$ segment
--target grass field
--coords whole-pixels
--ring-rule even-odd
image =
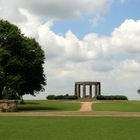
[[[130,112],[140,112],[140,101],[107,101],[109,102],[96,103],[92,105],[92,109],[98,111],[115,111]]]
[[[139,140],[140,138],[139,127],[140,129],[140,118],[113,118],[107,117],[109,118],[101,117],[97,118],[93,117],[0,117],[0,139],[3,140]]]
[[[81,104],[79,103],[70,102],[66,101],[68,102],[64,101],[56,101],[40,100],[34,100],[30,101],[25,101],[25,104],[19,104],[18,106],[18,110],[21,111],[68,111],[79,110],[81,106]]]

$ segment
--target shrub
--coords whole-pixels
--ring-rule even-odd
[[[67,95],[69,96],[64,96],[63,95],[64,99],[70,100],[74,100],[78,99],[77,96],[73,95]]]
[[[100,95],[95,98],[98,100],[127,100],[129,99],[125,96],[121,95],[114,95],[106,96]]]
[[[56,96],[54,95],[48,95],[47,98],[49,100],[55,100],[56,98]]]
[[[61,99],[59,100],[64,99],[64,96],[63,95],[59,95],[55,97],[57,98],[55,99]]]
[[[48,95],[47,98],[49,100],[74,100],[78,99],[77,96],[73,95],[69,95],[68,94],[64,95],[56,95],[58,96],[54,95]]]

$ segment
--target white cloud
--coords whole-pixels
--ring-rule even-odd
[[[90,0],[72,0],[68,1],[64,0],[57,0],[59,1],[53,0],[39,0],[41,1],[36,0],[32,0],[28,1],[29,0],[25,0],[21,2],[24,3],[21,5],[28,9],[32,12],[38,14],[52,18],[65,19],[73,18],[76,17],[80,17],[85,14],[94,14],[98,12],[98,13],[104,11],[108,6],[108,0],[100,0],[96,1]]]
[[[120,64],[118,67],[118,69],[124,72],[134,72],[132,73],[138,72],[140,75],[140,63],[135,60],[129,60],[127,59],[121,63]]]
[[[21,22],[26,20],[25,17],[20,14],[19,10],[20,6],[19,8],[20,2],[17,0],[11,0],[13,1],[5,0],[0,0],[0,18],[3,19],[8,20],[12,22],[16,23],[20,21],[21,21]]]
[[[34,15],[40,16],[42,19],[55,20],[63,20],[80,19],[85,18],[83,17],[88,16],[90,20],[89,20],[93,26],[94,27],[98,25],[103,19],[103,14],[107,12],[110,8],[113,2],[114,3],[116,2],[113,0],[81,0],[67,0],[69,1],[63,0],[19,0],[11,0],[13,1],[5,0],[0,0],[0,18],[8,20],[14,23],[21,22],[27,20],[22,13],[20,9],[25,9],[27,10]],[[120,3],[125,3],[126,0],[119,0]]]
[[[28,18],[28,22],[27,22],[25,27],[23,23],[19,25],[24,33],[27,34],[32,34],[32,36],[35,36],[42,46],[45,51],[46,55],[45,73],[47,74],[48,80],[48,91],[51,93],[56,93],[61,92],[65,93],[69,91],[73,92],[73,87],[74,81],[84,80],[88,80],[101,81],[103,85],[103,91],[114,92],[117,84],[118,91],[124,88],[124,92],[128,92],[127,86],[133,85],[133,87],[137,87],[139,83],[140,73],[140,61],[137,56],[140,54],[140,48],[139,44],[140,36],[139,38],[140,30],[139,25],[140,21],[135,21],[131,19],[125,21],[118,27],[112,32],[111,36],[102,37],[95,33],[87,34],[82,40],[78,39],[76,35],[70,31],[67,31],[64,36],[55,33],[50,29],[53,25],[52,21],[42,24],[39,20],[32,15],[32,18]],[[23,12],[26,17],[30,17],[30,14],[26,11],[23,10]],[[31,33],[29,33],[29,29],[33,27],[35,31],[30,30]],[[130,58],[126,55],[129,54]]]
[[[83,39],[79,39],[71,30],[67,31],[64,36],[59,35],[52,31],[51,27],[53,26],[53,20],[49,20],[48,22],[43,22],[34,13],[44,15],[53,18],[67,18],[76,17],[74,18],[81,17],[84,13],[89,14],[91,12],[96,15],[96,14],[104,11],[103,9],[108,7],[108,4],[106,0],[100,0],[97,2],[89,0],[80,1],[78,0],[76,2],[72,1],[61,1],[61,4],[57,3],[56,5],[56,1],[43,1],[39,3],[36,1],[20,1],[20,3],[15,3],[18,1],[9,2],[6,0],[1,1],[3,6],[0,6],[1,18],[4,17],[9,20],[16,23],[26,35],[35,37],[39,42],[42,46],[44,50],[46,55],[45,72],[47,74],[48,84],[48,92],[52,93],[53,92],[57,93],[62,91],[64,94],[68,91],[73,92],[73,87],[74,81],[84,80],[88,80],[101,81],[103,85],[103,92],[114,92],[116,88],[121,90],[121,88],[126,91],[124,92],[135,91],[130,89],[132,84],[133,88],[139,87],[140,71],[140,57],[139,59],[140,51],[140,22],[138,19],[137,21],[130,19],[126,20],[118,27],[112,32],[111,36],[106,36],[102,37],[95,33],[87,34]],[[47,13],[47,6],[53,7],[58,6],[55,11],[49,11],[53,13]],[[64,10],[65,8],[69,11],[66,12],[56,11],[60,9]],[[9,11],[7,15],[6,12],[8,9],[9,5],[11,5]],[[73,8],[72,6],[73,2],[75,3]],[[42,7],[46,5],[46,9]],[[28,13],[32,10],[32,14]],[[71,9],[66,6],[69,5]],[[93,6],[94,11],[91,10]],[[39,6],[40,3],[43,6]]]
[[[105,12],[110,6],[110,1],[108,0],[100,0],[96,1],[90,0],[67,0],[69,1],[63,0],[39,0],[41,1],[35,0],[11,0],[13,1],[5,0],[0,0],[0,13],[1,13],[0,17],[6,19],[7,19],[13,22],[13,21],[15,22],[25,20],[23,16],[20,14],[19,9],[20,8],[27,9],[30,13],[44,17],[50,19],[57,19],[61,20],[70,19],[80,18],[84,17],[84,15],[90,16],[90,17],[95,19],[94,16],[96,17],[97,13],[99,15]]]
[[[59,38],[60,36],[60,42],[55,44],[56,45],[54,50],[57,49],[59,50],[59,46],[61,46],[62,50],[56,52],[60,54],[59,57],[52,61],[50,59],[49,63],[49,67],[51,62],[51,67],[50,72],[53,68],[54,73],[49,75],[50,79],[53,75],[53,79],[57,83],[62,80],[62,84],[66,87],[59,87],[58,89],[63,91],[63,88],[68,89],[71,83],[72,86],[69,88],[73,89],[72,81],[73,82],[77,80],[91,80],[100,81],[104,84],[103,88],[111,92],[110,88],[115,92],[116,84],[121,86],[117,86],[118,90],[124,89],[123,93],[128,91],[127,86],[131,86],[131,84],[136,88],[139,83],[140,73],[139,68],[140,70],[140,63],[139,58],[135,57],[135,53],[140,54],[139,38],[138,33],[140,33],[139,26],[139,21],[129,20],[126,20],[121,26],[115,29],[111,36],[101,37],[94,33],[86,35],[83,40],[79,40],[72,32],[65,33],[69,35],[63,37],[56,34],[52,37]],[[126,55],[130,53],[130,58]],[[117,43],[116,40],[119,40],[120,43]],[[133,95],[128,95],[132,98]],[[130,24],[133,21],[134,24]],[[131,38],[132,34],[134,36]],[[65,82],[68,84],[66,86]],[[107,84],[112,83],[109,85]],[[49,48],[48,49],[49,54]],[[131,30],[130,28],[131,25]],[[130,47],[131,44],[131,49]],[[53,46],[48,46],[49,47]]]
[[[128,19],[124,21],[119,28],[116,28],[112,34],[111,42],[111,46],[113,46],[112,48],[115,52],[120,53],[140,53],[140,36],[139,38],[140,34],[140,20],[135,21],[131,19]]]

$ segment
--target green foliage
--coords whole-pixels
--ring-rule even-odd
[[[64,96],[64,99],[71,100],[77,100],[78,98],[78,97],[74,95],[70,95],[68,96]]]
[[[2,99],[2,92],[5,84],[5,80],[3,75],[0,71],[0,99]]]
[[[20,97],[25,94],[29,94],[33,95],[41,90],[43,90],[43,86],[46,84],[45,81],[45,76],[43,73],[43,65],[45,57],[44,58],[44,53],[37,41],[33,38],[29,38],[24,36],[18,28],[18,27],[8,22],[9,21],[0,20],[0,98],[2,98],[2,92],[4,88],[5,87],[10,89]]]
[[[2,99],[6,99],[10,100],[15,99],[20,99],[20,98],[17,93],[14,93],[16,92],[11,89],[6,87],[4,87],[3,94],[2,95]]]
[[[65,95],[48,95],[47,98],[49,100],[77,100],[78,99],[77,96],[73,95],[69,95],[67,94]]]
[[[46,98],[49,100],[55,100],[56,99],[56,95],[48,95]]]
[[[95,98],[98,100],[127,100],[129,99],[125,96],[121,95],[114,95],[106,96],[100,95]]]

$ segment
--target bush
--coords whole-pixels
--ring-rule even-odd
[[[95,98],[98,100],[127,100],[129,99],[125,96],[121,95],[114,95],[106,96],[100,95]]]
[[[77,96],[73,95],[69,95],[68,94],[64,95],[56,95],[58,96],[54,95],[48,95],[47,98],[49,100],[74,100],[78,99]]]
[[[79,99],[76,97],[78,96],[73,95],[69,95],[67,96],[63,96],[64,99],[73,100]]]
[[[49,100],[55,100],[56,98],[56,96],[54,95],[48,95],[47,98]]]
[[[64,97],[63,95],[59,95],[55,97],[55,98],[60,100],[65,98]]]

